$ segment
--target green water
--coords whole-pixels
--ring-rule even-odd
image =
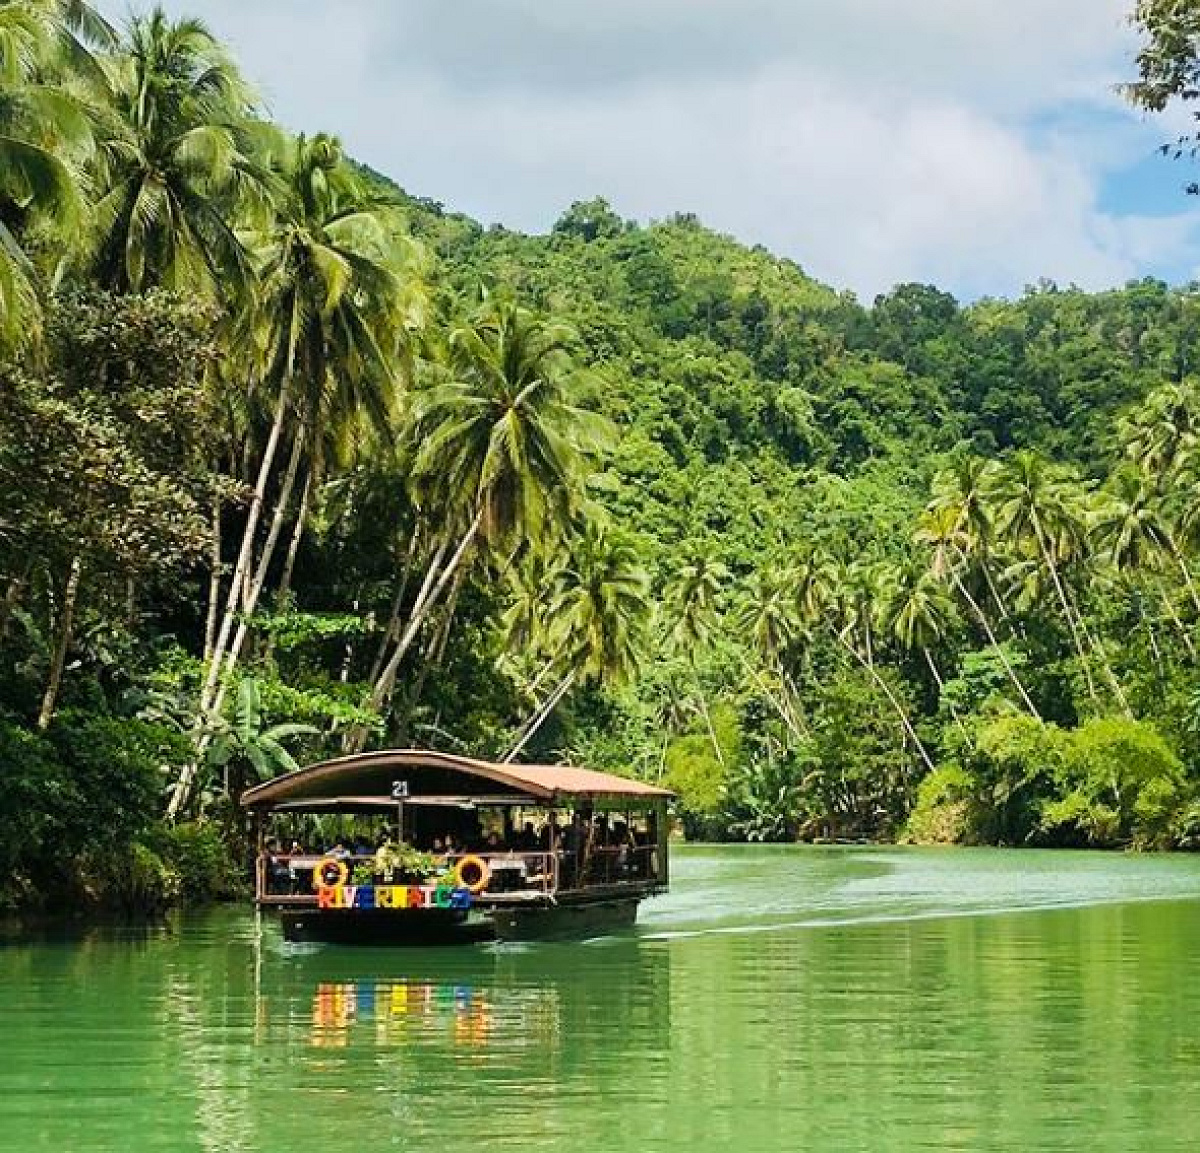
[[[191,1150],[371,1153],[376,1150],[689,1150],[1192,1150],[1200,1108],[1200,858],[1103,855],[732,848],[679,850],[672,894],[646,905],[637,935],[586,943],[419,951],[293,949],[246,911],[221,911],[149,933],[111,931],[0,948],[0,1148],[6,1150]]]

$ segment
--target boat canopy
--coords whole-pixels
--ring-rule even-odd
[[[340,757],[280,776],[246,791],[241,798],[242,807],[260,813],[273,810],[318,809],[366,810],[383,805],[394,806],[398,801],[432,804],[502,803],[568,807],[581,804],[633,808],[659,806],[674,796],[668,790],[608,773],[567,766],[492,763],[442,752],[415,750],[385,750]]]

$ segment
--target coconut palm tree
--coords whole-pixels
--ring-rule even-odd
[[[991,562],[995,543],[994,520],[990,497],[997,466],[996,462],[965,454],[958,457],[951,466],[935,475],[932,485],[932,493],[928,508],[935,513],[945,510],[951,516],[959,536],[955,542],[964,566],[973,565],[982,575],[992,599],[1002,618],[1007,618],[1008,610],[992,572]]]
[[[635,547],[598,523],[592,523],[572,542],[571,559],[559,573],[548,617],[558,638],[563,676],[519,733],[517,740],[502,759],[505,764],[514,760],[577,682],[591,680],[615,685],[629,679],[639,663],[639,634],[649,615],[648,580]]]
[[[1032,716],[1040,720],[1040,714],[1015,670],[1004,647],[999,641],[986,614],[963,580],[961,570],[965,562],[967,542],[967,534],[958,509],[948,503],[937,507],[928,507],[919,520],[914,536],[914,542],[929,549],[929,571],[935,579],[949,582],[970,609],[971,613],[982,629],[990,646],[997,656],[1009,679]]]
[[[1154,581],[1163,604],[1190,653],[1194,653],[1194,645],[1159,575],[1169,562],[1176,562],[1180,567],[1189,590],[1195,596],[1186,562],[1175,543],[1169,523],[1161,510],[1161,504],[1139,475],[1123,470],[1113,477],[1109,488],[1100,494],[1096,505],[1092,527],[1092,538],[1101,554],[1116,571],[1127,577],[1137,573],[1146,574]],[[1193,599],[1193,604],[1200,612],[1200,606]]]
[[[240,315],[235,329],[258,369],[259,395],[272,413],[220,622],[216,629],[200,703],[201,719],[220,714],[231,675],[241,655],[284,526],[301,464],[307,459],[306,494],[319,470],[326,444],[352,427],[360,442],[387,435],[396,418],[407,379],[411,333],[420,318],[420,290],[408,280],[408,250],[397,234],[393,208],[378,201],[346,163],[339,143],[330,136],[283,141],[276,158],[274,215],[254,237],[256,298]],[[280,448],[291,441],[272,516],[256,559],[255,546]],[[172,816],[183,803],[196,769],[191,765],[181,776],[169,806]],[[295,514],[298,532],[307,511],[304,499]],[[209,737],[202,731],[198,738],[201,753]]]
[[[883,571],[875,566],[854,561],[842,569],[826,621],[833,638],[867,673],[886,698],[897,715],[906,736],[910,739],[927,768],[932,771],[934,765],[904,706],[879,670],[876,659],[874,627],[883,595]]]
[[[80,170],[92,151],[92,107],[104,86],[104,74],[92,50],[114,46],[116,33],[90,5],[78,0],[8,0],[0,5],[0,335],[17,341],[37,331],[43,280],[24,242],[28,234],[41,233],[42,249],[75,247],[86,214]]]
[[[410,437],[415,447],[413,480],[418,499],[445,527],[400,637],[372,687],[372,707],[381,711],[388,702],[401,663],[423,623],[476,543],[507,559],[533,544],[551,549],[580,509],[583,486],[597,456],[611,442],[612,428],[605,419],[577,402],[585,379],[570,353],[576,337],[570,327],[545,320],[507,300],[488,296],[468,323],[452,330],[445,362],[411,400]]]
[[[885,570],[883,581],[884,596],[880,616],[884,631],[898,642],[904,650],[921,653],[940,691],[944,686],[944,680],[932,653],[933,647],[946,639],[954,621],[954,604],[943,583],[937,580],[926,567],[911,561],[903,565]]]
[[[197,20],[172,21],[158,8],[130,22],[120,51],[103,59],[112,105],[101,126],[91,179],[96,189],[89,272],[102,284],[117,292],[138,292],[157,286],[208,294],[226,302],[245,287],[251,276],[250,256],[238,230],[239,223],[267,215],[273,193],[266,158],[278,134],[255,116],[254,97],[222,45]]]
[[[748,641],[759,661],[779,684],[779,693],[774,692],[749,659],[743,655],[744,667],[796,740],[803,740],[804,730],[791,699],[783,663],[785,653],[802,638],[805,630],[796,610],[794,596],[795,581],[792,571],[785,565],[769,565],[754,572],[734,604],[732,619],[738,635]]]
[[[1085,490],[1078,483],[1034,452],[1024,451],[1015,453],[996,473],[992,487],[996,508],[997,530],[1015,550],[1037,558],[1045,568],[1067,625],[1093,701],[1097,700],[1089,662],[1089,651],[1097,656],[1118,702],[1128,715],[1129,711],[1122,689],[1105,654],[1096,647],[1067,590],[1062,571],[1065,565],[1083,557],[1087,539],[1087,513],[1083,500]]]
[[[664,599],[670,625],[670,641],[675,650],[685,657],[691,670],[699,710],[704,720],[714,753],[720,763],[724,763],[724,755],[716,735],[707,703],[699,681],[697,669],[697,654],[708,642],[716,623],[719,603],[730,582],[729,570],[709,553],[699,552],[681,566],[667,586]]]
[[[1160,491],[1168,488],[1173,471],[1200,445],[1200,397],[1194,384],[1189,381],[1163,385],[1151,392],[1132,413],[1119,423],[1118,434],[1126,457],[1136,465],[1151,486]]]

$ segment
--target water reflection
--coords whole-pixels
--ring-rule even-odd
[[[493,1029],[495,1012],[489,996],[469,986],[421,982],[379,982],[367,980],[356,982],[320,982],[313,996],[310,1045],[317,1048],[340,1048],[348,1045],[353,1031],[355,1044],[372,1043],[379,1048],[405,1043],[415,1027],[423,1033],[443,1031],[455,1046],[486,1048]],[[544,1015],[538,996],[528,1005],[530,1026]]]

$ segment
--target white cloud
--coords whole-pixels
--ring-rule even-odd
[[[514,228],[545,229],[569,201],[600,193],[639,219],[693,210],[715,226],[794,257],[818,276],[868,297],[902,279],[933,280],[963,294],[1013,292],[1042,276],[1098,288],[1184,258],[1200,264],[1200,241],[1186,202],[1176,217],[1157,220],[1107,214],[1097,207],[1097,191],[1106,169],[1135,162],[1156,143],[1160,130],[1122,109],[1110,88],[1127,70],[1126,0],[657,0],[457,0],[451,7],[442,0],[172,0],[173,11],[198,12],[233,41],[249,74],[263,85],[280,117],[293,126],[337,130],[358,155],[414,191]]]

